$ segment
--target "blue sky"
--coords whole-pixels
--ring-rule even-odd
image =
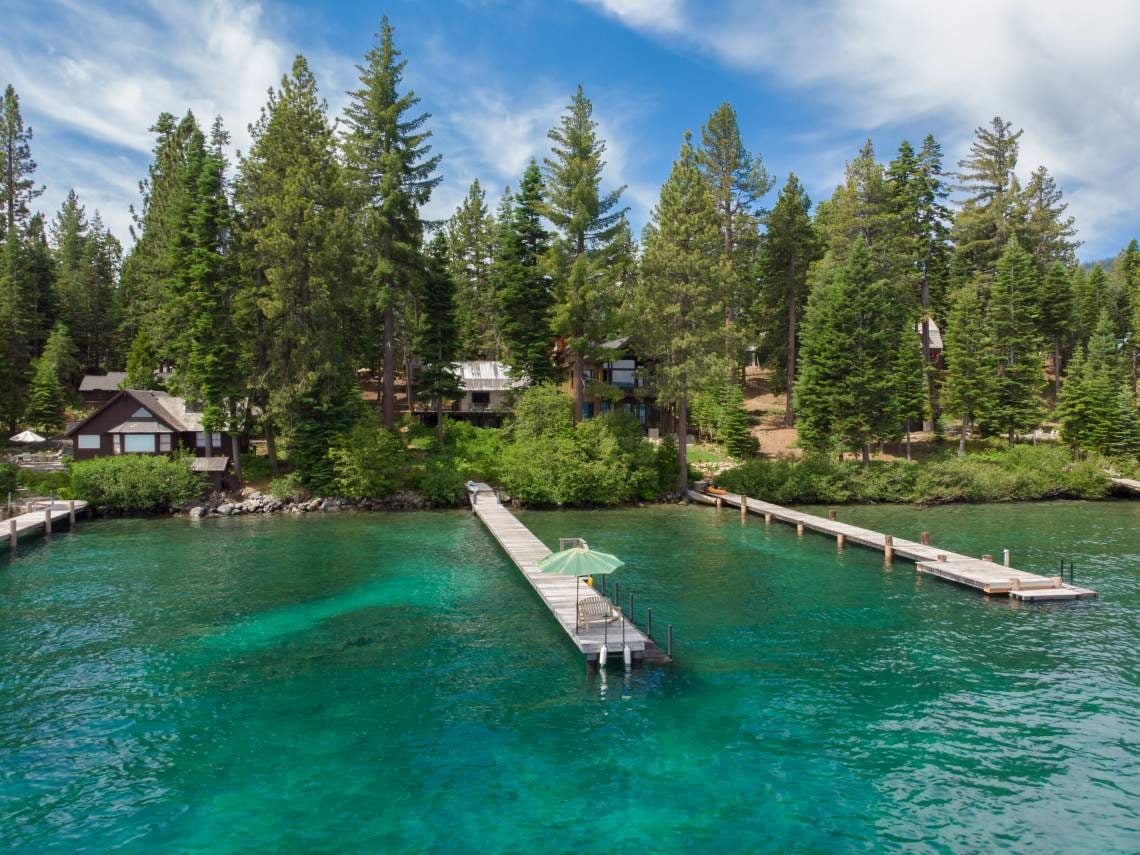
[[[959,0],[953,4],[909,0],[779,3],[762,0],[552,0],[358,3],[225,0],[102,2],[98,0],[8,0],[0,58],[0,80],[15,84],[34,137],[39,180],[48,186],[40,206],[52,212],[72,186],[123,238],[149,158],[149,126],[162,110],[180,114],[190,107],[204,120],[221,113],[238,149],[248,146],[247,126],[297,51],[309,57],[332,114],[339,113],[382,14],[388,13],[409,64],[405,78],[434,117],[431,122],[445,177],[428,210],[431,217],[447,217],[475,177],[485,185],[492,208],[504,185],[516,183],[526,161],[547,151],[546,135],[580,81],[590,96],[608,146],[608,185],[624,184],[635,228],[643,226],[686,129],[696,131],[714,108],[727,99],[736,107],[747,146],[759,153],[780,183],[795,170],[815,201],[828,196],[863,139],[871,136],[881,159],[889,159],[904,136],[917,143],[929,131],[943,143],[949,168],[966,151],[974,127],[998,113],[1023,128],[1021,175],[1043,163],[1056,175],[1078,220],[1085,259],[1109,256],[1140,231],[1140,50],[1140,8],[1125,0],[1103,0],[1080,12],[1069,0]]]

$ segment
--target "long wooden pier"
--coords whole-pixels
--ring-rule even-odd
[[[473,510],[517,567],[573,643],[589,662],[596,662],[602,645],[607,644],[610,658],[621,662],[623,644],[630,648],[632,659],[662,661],[665,656],[655,643],[624,616],[608,624],[593,622],[589,627],[577,625],[577,602],[579,597],[598,596],[596,591],[573,577],[540,573],[538,562],[553,553],[501,503],[492,489],[480,483],[468,489]]]
[[[0,543],[7,541],[10,550],[15,551],[17,543],[26,535],[43,533],[49,537],[52,530],[63,520],[68,520],[70,528],[74,529],[77,516],[88,509],[88,502],[79,500],[35,502],[31,511],[0,521]]]
[[[914,562],[919,572],[980,590],[990,595],[1007,595],[1023,601],[1051,601],[1096,598],[1096,591],[1064,583],[1060,577],[1048,577],[1022,571],[985,559],[978,559],[931,545],[898,538],[868,529],[790,509],[774,504],[729,493],[718,495],[689,490],[689,497],[695,501],[714,506],[718,503],[743,510],[742,515],[749,513],[763,515],[767,524],[774,520],[797,526],[797,531],[809,530],[835,537],[840,548],[848,542],[883,552],[888,557],[898,556]]]

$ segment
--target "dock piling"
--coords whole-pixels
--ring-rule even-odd
[[[748,512],[748,498],[742,495],[740,503],[741,519],[743,521],[746,520]]]
[[[1003,550],[1003,565],[1006,567],[1010,567],[1010,550],[1007,548]]]
[[[764,519],[765,525],[770,526],[773,518],[773,515],[770,513],[764,513]]]
[[[18,526],[16,518],[9,519],[9,545],[11,553],[14,555],[17,551],[18,537]]]
[[[802,537],[804,532],[804,526],[802,522],[797,522],[796,527],[798,536]]]
[[[837,517],[837,511],[834,507],[827,510],[827,519],[830,521],[835,521]]]
[[[922,531],[920,534],[920,543],[925,546],[929,546],[931,542],[930,533],[927,531]]]
[[[840,552],[844,549],[845,541],[845,536],[842,532],[836,535],[836,541],[837,548]]]
[[[75,501],[70,499],[68,503],[69,515],[69,523],[70,531],[74,532],[76,528],[76,514]]]
[[[50,542],[52,538],[52,506],[49,505],[44,512],[44,533],[45,541]]]
[[[987,562],[993,562],[993,558],[992,554],[984,554],[981,556],[981,560]]]
[[[885,563],[890,564],[893,560],[893,553],[894,551],[893,536],[888,534],[884,536],[884,557]]]
[[[717,497],[715,506],[718,510],[722,509],[722,499],[719,497]]]

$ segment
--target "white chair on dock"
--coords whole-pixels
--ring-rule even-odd
[[[613,622],[618,620],[621,616],[620,608],[613,606],[608,599],[600,596],[590,596],[577,601],[577,619],[579,629],[584,625],[588,631],[590,623],[599,622]]]

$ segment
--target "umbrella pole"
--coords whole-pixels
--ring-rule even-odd
[[[576,623],[575,631],[577,635],[580,629],[578,603],[579,595],[579,583],[580,577],[576,577],[576,596],[575,601]]]

